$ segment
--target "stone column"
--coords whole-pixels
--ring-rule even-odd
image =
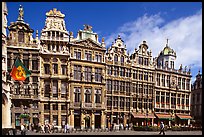
[[[69,123],[72,128],[74,128],[74,110],[71,110],[70,120],[69,121],[71,122]]]
[[[58,103],[58,126],[61,126],[61,122],[62,124],[61,119],[61,103]]]
[[[50,122],[53,123],[53,105],[54,104],[50,103]]]
[[[29,53],[29,70],[32,70],[32,55],[33,54]]]
[[[95,117],[94,112],[92,112],[91,119],[91,128],[94,129],[95,129],[95,124],[94,126],[95,121]]]
[[[105,127],[105,117],[107,116],[104,115],[104,111],[101,111],[101,128],[104,129],[105,129],[106,125]]]
[[[38,117],[40,117],[39,121],[41,125],[44,124],[44,104],[39,102],[38,101],[38,106],[40,106],[40,112],[42,112],[38,115],[41,115]]]
[[[85,122],[84,117],[85,117],[83,113],[81,113],[81,129],[84,129],[85,127]]]

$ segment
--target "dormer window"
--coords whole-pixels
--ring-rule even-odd
[[[124,63],[124,58],[125,57],[121,56],[121,63]]]
[[[19,31],[18,34],[18,42],[24,42],[24,32],[23,31]]]

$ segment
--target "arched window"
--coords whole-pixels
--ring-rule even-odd
[[[18,42],[24,42],[24,32],[23,31],[19,31],[18,34]]]

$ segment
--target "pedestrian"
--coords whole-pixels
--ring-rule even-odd
[[[24,132],[25,128],[23,124],[21,124],[21,135],[24,135]]]
[[[126,130],[128,130],[128,124],[126,122]]]
[[[68,123],[67,123],[66,127],[67,125],[67,132],[70,133],[70,127]]]
[[[164,128],[164,124],[165,123],[161,122],[160,127],[160,133],[159,133],[160,135],[163,131],[163,135],[165,135]]]

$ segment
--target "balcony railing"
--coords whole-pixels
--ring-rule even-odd
[[[85,103],[84,106],[86,108],[92,108],[92,103]]]

